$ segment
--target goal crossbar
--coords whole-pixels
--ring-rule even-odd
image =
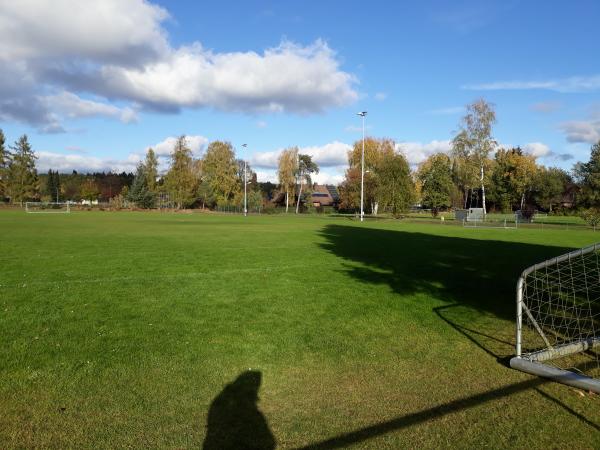
[[[70,213],[70,203],[48,202],[25,202],[25,211],[28,213]]]
[[[600,393],[600,379],[550,365],[565,358],[580,354],[587,354],[596,361],[596,368],[600,370],[599,354],[595,352],[600,348],[600,330],[598,326],[600,318],[600,243],[564,254],[532,266],[524,270],[517,282],[516,303],[516,356],[511,359],[510,366],[519,370],[593,392]],[[538,341],[544,343],[542,348],[530,348],[533,344],[525,340],[524,333],[525,329],[538,336]]]

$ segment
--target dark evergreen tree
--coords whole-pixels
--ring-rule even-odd
[[[25,134],[11,147],[12,152],[11,159],[8,167],[7,186],[8,194],[13,203],[23,203],[24,201],[37,199],[39,194],[39,183],[37,171],[35,167],[35,160],[37,159]]]
[[[132,202],[138,207],[146,209],[154,207],[156,201],[155,194],[148,188],[148,179],[144,165],[140,163],[137,168],[136,174],[126,199]]]
[[[56,171],[49,170],[46,181],[46,193],[50,199],[51,202],[60,202],[60,174]]]

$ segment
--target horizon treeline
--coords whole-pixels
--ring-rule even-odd
[[[430,209],[433,215],[451,208],[463,209],[473,207],[500,212],[541,210],[558,213],[570,213],[582,210],[600,210],[600,141],[592,145],[589,161],[576,163],[571,170],[544,166],[518,146],[506,148],[498,145],[492,134],[496,118],[494,106],[480,98],[469,105],[452,140],[450,151],[433,154],[415,168],[411,168],[399,145],[387,138],[367,137],[364,141],[364,210],[370,214],[386,213],[397,216],[415,206]],[[245,185],[249,209],[259,209],[269,203],[276,202],[288,211],[290,204],[294,206],[296,212],[311,207],[312,175],[319,172],[319,168],[309,155],[300,154],[298,147],[289,147],[280,153],[277,174],[279,183],[258,183],[256,174],[247,162],[237,158],[232,144],[226,141],[212,141],[201,158],[195,158],[184,135],[176,140],[165,173],[159,173],[159,161],[151,147],[133,172],[60,173],[52,169],[46,174],[38,174],[35,163],[37,158],[25,134],[7,148],[4,135],[0,129],[0,200],[14,204],[26,201],[109,201],[117,208],[131,206],[139,208],[211,208],[243,205]],[[363,141],[358,139],[348,153],[348,166],[344,179],[339,185],[339,210],[356,213],[360,208]]]

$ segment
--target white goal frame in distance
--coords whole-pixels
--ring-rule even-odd
[[[70,203],[68,202],[63,203],[51,202],[25,202],[25,209],[26,213],[70,213]],[[30,207],[35,205],[38,206],[42,206],[42,209],[36,210]],[[66,209],[61,207],[66,205]]]
[[[549,267],[580,258],[591,253],[600,251],[600,243],[556,257],[530,267],[523,271],[517,283],[516,340],[516,356],[510,359],[510,366],[515,369],[585,390],[600,393],[600,379],[589,377],[582,374],[545,364],[545,362],[567,356],[600,348],[600,330],[594,330],[594,335],[573,339],[567,342],[562,342],[552,345],[553,336],[547,336],[547,331],[538,322],[524,301],[524,291],[527,287],[528,277],[540,270],[548,270]],[[545,348],[527,353],[523,352],[523,314],[533,330],[542,340],[545,344]],[[600,284],[600,273],[596,273],[593,277],[585,278],[585,290],[589,290],[588,283]],[[581,284],[579,280],[574,280],[579,288]],[[593,324],[594,317],[592,315],[591,319]],[[557,286],[552,286],[555,290]]]

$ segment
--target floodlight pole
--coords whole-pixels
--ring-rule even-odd
[[[362,117],[362,142],[361,165],[361,186],[360,209],[360,221],[363,222],[364,220],[364,160],[365,138],[365,116],[367,115],[367,111],[363,111],[356,114]]]
[[[247,214],[247,165],[245,157],[244,159],[244,215],[246,218]],[[247,148],[247,144],[242,144],[242,147]]]

